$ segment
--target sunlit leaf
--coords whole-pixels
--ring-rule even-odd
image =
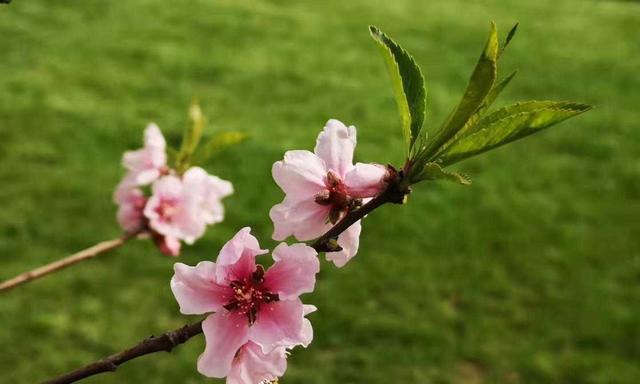
[[[420,133],[425,118],[426,104],[426,93],[424,79],[419,67],[409,53],[384,33],[374,26],[370,26],[370,33],[382,51],[391,80],[401,120],[401,126],[408,154]]]
[[[538,101],[520,103],[505,107],[490,114],[478,122],[478,128],[476,132],[462,138],[451,145],[444,153],[439,156],[438,163],[445,166],[500,146],[534,133],[589,110],[590,106],[583,104],[568,102],[558,102]]]
[[[219,154],[223,151],[246,140],[249,136],[245,133],[241,132],[221,132],[214,135],[207,143],[203,145],[200,151],[198,151],[194,157],[193,163],[201,164],[207,161],[211,158]]]
[[[497,61],[499,46],[496,25],[492,23],[489,37],[484,49],[472,74],[465,92],[462,99],[449,116],[441,128],[435,136],[430,142],[423,156],[428,160],[439,151],[441,147],[456,135],[474,114],[483,103],[485,99],[490,92],[497,76]]]
[[[435,163],[430,162],[426,163],[422,171],[418,176],[414,182],[425,180],[443,180],[452,181],[464,185],[468,185],[472,183],[469,177],[463,174],[454,172],[450,172],[445,170],[439,165]]]
[[[190,122],[184,132],[180,149],[176,157],[176,167],[180,173],[185,171],[189,166],[191,158],[197,147],[201,139],[205,123],[205,120],[200,107],[195,101],[190,107],[189,112],[189,118]]]

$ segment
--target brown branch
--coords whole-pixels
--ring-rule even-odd
[[[152,337],[145,340],[125,351],[111,356],[90,364],[84,367],[57,378],[44,382],[44,384],[63,384],[72,383],[87,377],[101,373],[115,371],[119,365],[141,356],[162,351],[170,351],[175,347],[185,342],[194,336],[202,333],[201,321],[194,324],[185,326],[177,330],[167,332],[157,337]],[[334,239],[353,224],[377,208],[386,203],[403,203],[405,196],[410,193],[409,187],[402,187],[401,179],[403,173],[397,173],[393,168],[389,167],[391,175],[386,189],[379,195],[361,207],[348,213],[332,228],[308,246],[319,252],[330,252],[339,250],[335,244],[331,244],[331,240]]]
[[[173,331],[167,332],[157,337],[151,337],[122,352],[97,361],[77,370],[48,381],[43,382],[43,384],[63,384],[75,382],[87,377],[106,372],[111,372],[116,370],[118,366],[130,360],[152,353],[164,351],[170,352],[175,347],[185,342],[194,336],[202,333],[202,320],[196,323],[188,325]]]
[[[37,279],[51,273],[65,268],[69,266],[95,257],[121,246],[131,239],[138,235],[139,232],[126,234],[116,239],[101,242],[89,248],[83,250],[67,257],[29,271],[23,273],[15,277],[0,283],[0,292],[4,292],[17,286]]]

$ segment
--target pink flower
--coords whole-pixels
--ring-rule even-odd
[[[214,224],[222,221],[224,217],[224,209],[221,200],[233,193],[233,187],[231,183],[216,176],[210,175],[203,169],[198,167],[192,167],[184,174],[183,179],[186,189],[196,198],[197,202],[195,203],[196,207],[206,224]]]
[[[303,316],[313,310],[313,306],[304,306],[298,296],[314,290],[315,274],[320,270],[316,250],[303,244],[288,245],[282,242],[271,254],[275,262],[268,271],[254,261],[256,257],[269,251],[260,249],[257,239],[250,234],[250,228],[244,228],[222,247],[216,262],[203,261],[192,267],[177,262],[174,267],[175,273],[171,281],[171,288],[183,314],[200,314],[214,312],[205,319],[202,326],[206,342],[205,350],[198,360],[198,372],[210,377],[224,377],[233,373],[236,378],[244,368],[254,370],[255,364],[240,361],[240,366],[233,367],[235,357],[241,347],[250,342],[260,347],[261,355],[268,355],[278,348],[299,345],[307,346],[313,338],[310,322]],[[260,355],[254,354],[251,360]]]
[[[117,220],[124,231],[131,233],[139,230],[143,228],[145,224],[145,220],[143,214],[143,210],[146,203],[146,199],[142,191],[138,188],[132,187],[129,183],[127,179],[126,179],[118,185],[114,194],[114,202],[118,205]]]
[[[123,166],[129,171],[134,184],[140,186],[150,184],[161,176],[166,170],[166,142],[160,130],[156,125],[152,123],[147,126],[144,132],[144,147],[138,150],[125,152],[123,156]]]
[[[156,232],[152,232],[152,238],[158,247],[161,252],[166,255],[176,257],[180,255],[181,245],[180,240],[174,237],[165,236]]]
[[[274,240],[283,240],[291,235],[302,242],[319,237],[328,230],[347,213],[362,204],[364,199],[374,197],[385,187],[386,167],[376,164],[353,163],[353,155],[356,144],[356,127],[347,127],[338,120],[329,120],[323,130],[318,136],[314,153],[304,150],[289,151],[285,153],[284,160],[276,162],[272,169],[273,178],[286,195],[282,203],[275,205],[269,213],[274,225]],[[339,267],[344,266],[357,252],[361,228],[359,220],[339,236],[338,242],[343,251],[327,253],[327,258]]]
[[[144,209],[144,215],[149,221],[150,228],[156,232],[167,237],[179,239],[191,244],[205,233],[206,224],[198,210],[199,200],[196,195],[197,191],[193,191],[186,188],[181,179],[173,175],[167,175],[159,179],[152,184],[152,193]]]
[[[248,342],[240,348],[233,359],[232,365],[227,377],[227,384],[256,384],[270,381],[282,376],[286,370],[287,365],[286,358],[286,347],[277,347],[268,353],[264,353],[258,345],[252,342]]]

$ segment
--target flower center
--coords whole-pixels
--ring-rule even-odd
[[[158,206],[156,210],[157,214],[163,219],[167,221],[171,221],[173,216],[175,215],[177,211],[176,202],[171,200],[163,200]]]
[[[334,224],[341,219],[344,214],[351,210],[356,208],[362,204],[361,199],[355,199],[348,195],[346,186],[339,176],[334,171],[328,171],[326,178],[326,188],[315,195],[315,202],[321,205],[325,205],[330,206],[328,221]]]
[[[248,278],[232,281],[230,285],[234,292],[234,298],[227,304],[223,307],[230,311],[237,311],[242,314],[247,316],[247,318],[250,326],[255,322],[257,314],[262,304],[278,301],[279,299],[278,295],[267,290],[264,286],[264,270],[263,266],[258,264],[254,273]]]

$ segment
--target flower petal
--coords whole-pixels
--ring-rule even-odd
[[[337,252],[330,252],[326,253],[326,259],[333,262],[338,267],[343,267],[350,259],[356,255],[359,245],[359,238],[361,230],[361,221],[358,221],[353,224],[338,237],[338,243],[343,249]]]
[[[248,331],[249,327],[245,317],[234,313],[226,312],[220,312],[208,316],[202,323],[202,327],[206,343],[205,351],[198,357],[197,368],[200,373],[208,377],[222,378],[228,375],[231,368],[234,357],[240,347],[248,341]]]
[[[265,354],[280,346],[285,346],[290,347],[301,344],[306,341],[305,335],[303,333],[303,318],[304,310],[302,302],[298,299],[293,300],[288,300],[278,301],[262,305],[258,313],[256,321],[249,330],[249,339],[259,345]]]
[[[357,163],[345,176],[345,185],[346,183],[348,193],[353,197],[361,198],[376,197],[385,187],[386,183],[385,179],[388,173],[386,167],[378,164],[373,164]]]
[[[117,219],[122,229],[127,232],[132,233],[141,229],[144,225],[144,220],[143,211],[146,201],[144,194],[139,188],[131,188],[125,185],[119,185],[115,193],[115,199],[118,205]]]
[[[301,334],[301,345],[306,348],[313,340],[313,329],[311,323],[308,319],[304,318],[303,321],[303,328]],[[305,316],[317,310],[316,306],[310,305],[306,305],[305,303],[304,307],[303,312]]]
[[[136,184],[140,186],[149,184],[156,180],[161,175],[161,171],[166,165],[167,158],[166,153],[166,143],[164,138],[158,127],[152,123],[147,126],[144,132],[144,147],[138,150],[125,152],[123,156],[123,166],[130,171]]]
[[[330,206],[321,205],[312,200],[300,201],[290,200],[287,195],[283,202],[272,207],[269,214],[274,224],[274,228],[273,239],[281,241],[292,235],[300,241],[305,241],[313,239],[319,236],[328,230],[332,226],[327,222]]]
[[[274,250],[272,254],[275,262],[268,270],[264,276],[265,286],[270,292],[274,292],[278,294],[281,300],[289,300],[297,298],[300,294],[305,293],[312,292],[315,285],[315,275],[319,272],[320,266],[316,251],[312,248],[304,244],[298,243],[290,246],[285,243],[281,243]]]
[[[144,146],[147,148],[152,148],[164,151],[166,146],[166,142],[158,126],[154,123],[149,123],[145,129],[144,134]]]
[[[156,232],[151,235],[154,241],[162,253],[169,256],[176,257],[180,255],[181,245],[180,240],[174,237],[162,235]]]
[[[185,188],[186,196],[196,213],[200,215],[207,224],[213,224],[222,221],[224,217],[224,208],[221,202],[221,199],[233,193],[233,187],[231,183],[216,176],[210,175],[203,169],[199,167],[192,167],[183,174],[183,181]]]
[[[233,298],[233,292],[230,287],[218,285],[215,280],[216,274],[216,264],[209,261],[201,261],[194,267],[179,263],[174,264],[174,275],[171,280],[170,287],[180,307],[180,312],[184,314],[200,314],[218,311]]]
[[[289,199],[299,201],[299,200],[312,199],[314,195],[325,187],[324,179],[327,172],[324,162],[317,156],[311,152],[303,150],[294,150],[285,152],[284,160],[274,163],[272,169],[272,175],[275,181],[278,185],[285,193]]]
[[[267,354],[263,353],[259,346],[252,342],[248,342],[239,350],[237,355],[232,364],[231,370],[227,377],[226,384],[256,384],[277,379],[285,373],[287,367],[286,356],[286,348],[282,347],[277,348]]]
[[[261,249],[257,239],[250,233],[251,227],[244,227],[237,234],[222,247],[217,259],[216,280],[218,284],[227,285],[232,281],[242,279],[250,276],[256,270],[255,261],[255,257],[269,251]]]
[[[346,127],[342,122],[331,118],[326,124],[323,131],[318,136],[314,152],[324,161],[328,170],[333,170],[343,178],[346,173],[353,165],[353,155],[356,144],[356,128],[353,126]]]

